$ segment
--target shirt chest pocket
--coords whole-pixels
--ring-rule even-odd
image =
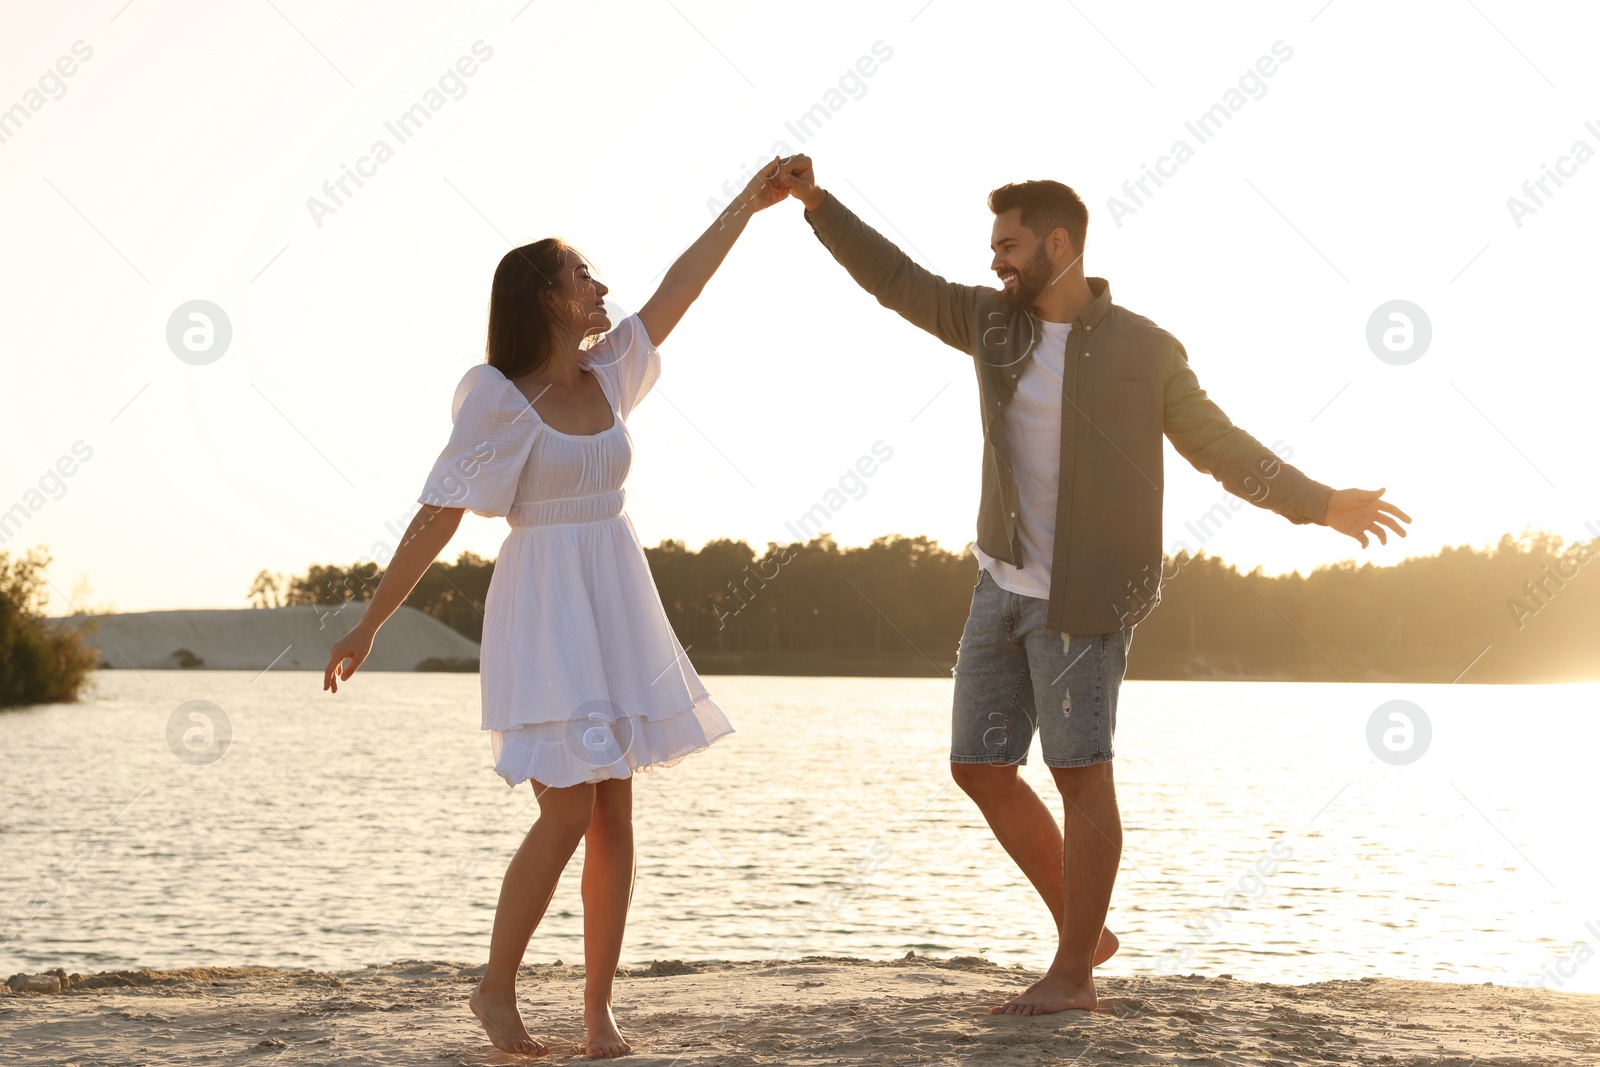
[[[1118,442],[1139,440],[1151,436],[1156,432],[1158,425],[1153,416],[1148,383],[1137,380],[1103,379],[1093,384],[1093,420],[1095,427],[1109,439]]]

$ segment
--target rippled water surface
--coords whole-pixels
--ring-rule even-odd
[[[0,714],[0,971],[223,964],[342,968],[402,957],[482,961],[503,866],[535,814],[529,787],[511,790],[491,772],[487,737],[478,730],[478,676],[361,673],[336,698],[320,691],[320,673],[101,671],[91,700]],[[1600,990],[1600,962],[1574,946],[1600,947],[1600,864],[1596,864],[1594,782],[1600,687],[1501,687],[1129,682],[1122,691],[1116,765],[1127,841],[1109,923],[1124,941],[1111,973],[1183,970],[1281,982],[1379,975]],[[640,871],[624,962],[833,954],[886,958],[913,950],[1043,966],[1052,946],[1048,913],[947,774],[950,680],[715,677],[707,681],[739,732],[710,751],[635,779]],[[1379,761],[1367,746],[1368,717],[1390,699],[1410,699],[1429,715],[1433,737],[1424,757],[1404,767]],[[214,702],[233,726],[227,753],[209,765],[179,759],[168,739],[175,708],[194,699]],[[529,961],[580,960],[579,852],[529,950]],[[1061,805],[1036,754],[1025,773],[1057,811]]]

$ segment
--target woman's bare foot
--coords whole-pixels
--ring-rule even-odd
[[[1107,928],[1103,928],[1092,961],[1092,966],[1098,966],[1103,963],[1116,953],[1120,945],[1119,939]]]
[[[990,1009],[990,1014],[1039,1015],[1077,1009],[1094,1011],[1098,1009],[1093,977],[1087,977],[1080,983],[1047,973],[1043,978],[1004,1004]]]
[[[469,996],[469,1006],[484,1028],[487,1035],[497,1049],[514,1054],[539,1056],[548,1053],[548,1047],[530,1036],[523,1023],[516,1005],[514,991],[505,993],[486,991],[481,983]]]
[[[585,1022],[587,1034],[587,1045],[586,1054],[588,1058],[608,1058],[629,1054],[633,1048],[622,1036],[617,1027],[611,1007],[607,1004],[594,1008],[585,1008]]]

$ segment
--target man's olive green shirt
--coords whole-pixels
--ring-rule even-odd
[[[1067,634],[1107,633],[1131,627],[1145,617],[1158,600],[1162,569],[1163,433],[1194,467],[1215,477],[1228,491],[1299,524],[1323,522],[1332,488],[1312,480],[1234,424],[1200,387],[1181,343],[1149,320],[1114,304],[1105,279],[1088,278],[1094,298],[1073,321],[1065,352],[1060,437],[1060,473],[1047,626]],[[829,194],[818,210],[805,214],[819,240],[863,288],[906,319],[975,359],[985,450],[976,543],[988,555],[1019,567],[1018,494],[1002,421],[1040,332],[1031,311],[1013,306],[1000,289],[952,283],[921,267]]]

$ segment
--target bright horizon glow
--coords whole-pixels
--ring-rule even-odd
[[[1416,520],[1409,538],[1363,552],[1353,540],[1243,505],[1198,547],[1184,527],[1231,497],[1168,449],[1164,538],[1272,574],[1352,559],[1383,564],[1540,527],[1571,541],[1600,533],[1590,343],[1600,171],[1600,116],[1587,49],[1600,15],[1575,3],[1535,12],[1503,3],[1384,9],[1381,20],[1352,0],[1233,7],[1015,4],[1003,10],[945,0],[755,12],[731,2],[634,3],[598,20],[579,7],[512,2],[321,9],[301,2],[188,10],[115,2],[18,11],[0,45],[2,114],[81,40],[93,51],[0,146],[9,400],[0,435],[0,512],[14,508],[80,440],[94,453],[0,545],[13,556],[42,543],[54,555],[52,612],[243,606],[255,572],[352,562],[395,540],[448,433],[451,391],[481,351],[490,276],[509,245],[557,233],[591,255],[622,311],[634,309],[752,167],[778,150],[812,154],[822,185],[923,264],[956,281],[990,285],[986,192],[1005,181],[1052,176],[1077,188],[1091,211],[1084,261],[1123,304],[1181,339],[1202,384],[1240,426],[1332,486],[1381,487]],[[636,447],[627,508],[643,539],[790,541],[792,524],[881,440],[894,454],[830,525],[841,545],[922,533],[957,551],[972,539],[982,452],[970,361],[877,305],[826,255],[791,201],[759,215],[663,350],[663,379],[629,423]],[[205,367],[179,361],[164,337],[173,309],[194,298],[216,302],[232,320],[231,348]],[[1432,322],[1431,348],[1411,365],[1383,363],[1366,345],[1368,317],[1394,298],[1420,304]],[[480,41],[493,52],[403,145],[387,128]],[[383,139],[394,149],[333,212],[314,220],[306,204]],[[1279,58],[1204,143],[1188,129],[1281,42]],[[469,516],[441,558],[497,554],[505,522]],[[1136,203],[1124,189],[1150,166],[1170,173]],[[801,141],[798,119],[819,103],[830,117]],[[1193,158],[1162,164],[1180,138]]]

